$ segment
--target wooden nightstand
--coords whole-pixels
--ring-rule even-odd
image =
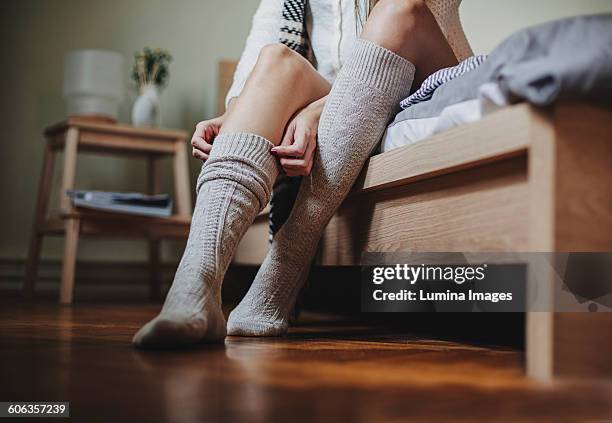
[[[70,118],[46,129],[44,133],[46,144],[24,285],[24,295],[29,298],[33,295],[43,235],[65,235],[60,294],[60,304],[72,304],[77,246],[80,235],[142,237],[149,239],[149,251],[151,276],[150,293],[153,298],[160,295],[159,270],[159,243],[162,238],[187,238],[191,217],[192,205],[186,141],[187,135],[184,131],[133,127],[119,124],[100,122],[76,118]],[[149,190],[151,194],[159,193],[159,158],[173,156],[173,165],[176,214],[168,218],[156,218],[89,211],[73,207],[65,191],[74,188],[76,166],[78,152],[124,155],[146,158],[148,165]],[[54,213],[48,211],[55,157],[57,151],[63,151],[64,157],[59,211]]]

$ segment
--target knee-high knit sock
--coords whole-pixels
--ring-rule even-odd
[[[299,193],[289,218],[274,239],[271,247],[250,289],[244,299],[230,315],[228,323],[228,334],[250,336],[277,336],[287,331],[289,315],[298,291],[304,282],[319,239],[323,230],[349,191],[368,157],[379,140],[400,99],[408,96],[414,73],[414,66],[408,61],[388,50],[365,40],[359,40],[351,57],[343,66],[327,99],[320,121],[318,136],[318,149],[310,178],[303,178]]]
[[[221,341],[226,333],[226,324],[221,308],[221,283],[238,243],[259,212],[267,205],[274,181],[279,173],[278,162],[269,151],[274,145],[262,137],[251,134],[237,133],[220,135],[215,139],[211,153],[198,178],[197,189],[198,194],[187,245],[164,305],[159,315],[140,329],[134,337],[133,342],[136,346],[144,348],[171,347],[206,341]]]

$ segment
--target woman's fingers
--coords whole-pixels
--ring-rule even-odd
[[[309,149],[304,157],[299,159],[285,158],[281,158],[280,163],[284,170],[287,175],[292,176],[304,176],[309,175],[312,169],[314,154],[314,149]]]
[[[314,155],[314,148],[309,147],[305,155],[301,158],[294,158],[280,157],[280,163],[283,168],[291,169],[296,170],[300,170],[307,169],[310,164],[312,163]]]
[[[193,148],[192,151],[192,156],[203,161],[205,161],[208,159],[209,155],[195,148]]]
[[[193,135],[191,139],[190,143],[192,147],[192,156],[201,160],[207,160],[212,147],[210,142],[214,137],[214,130],[212,129],[213,125],[211,125],[210,121],[202,121],[197,124]]]
[[[293,143],[290,145],[280,145],[272,148],[271,151],[281,156],[288,157],[303,157],[307,150],[312,131],[308,127],[303,129],[296,129],[293,134]]]
[[[212,144],[214,138],[218,135],[222,122],[219,117],[211,120],[202,121],[197,123],[193,136],[202,138],[210,144]]]
[[[304,168],[306,164],[306,160],[302,159],[295,159],[281,158],[280,163],[282,167],[286,169],[297,170]]]
[[[292,145],[281,145],[272,149],[274,153],[280,156],[280,163],[283,169],[288,176],[304,176],[310,174],[312,167],[313,159],[316,146],[316,132],[307,127],[302,129],[298,128],[293,130]],[[291,129],[289,127],[287,132],[290,136]],[[286,133],[283,143],[288,138]]]
[[[210,144],[212,144],[214,140],[214,139],[218,134],[218,126],[214,125],[211,125],[206,128],[205,135],[203,138]]]
[[[289,146],[294,143],[293,142],[296,126],[294,122],[291,122],[287,127],[282,140],[280,144],[280,146]],[[274,148],[272,148],[272,151],[274,151]]]
[[[210,144],[202,138],[197,136],[193,136],[191,140],[191,144],[194,148],[199,150],[206,154],[210,153],[211,149],[212,149],[212,145]]]
[[[207,121],[201,121],[196,124],[196,127],[193,136],[196,137],[204,137],[205,135],[206,130],[209,126],[209,122]]]
[[[204,161],[207,160],[211,151],[214,139],[218,134],[223,122],[223,116],[209,120],[203,121],[197,123],[192,137],[190,143],[192,146],[192,156]]]

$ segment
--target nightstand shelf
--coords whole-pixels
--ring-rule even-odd
[[[71,304],[73,298],[74,274],[79,236],[91,236],[145,238],[149,240],[149,253],[151,277],[150,292],[151,297],[158,297],[160,293],[159,270],[159,241],[166,238],[184,238],[188,237],[192,206],[186,145],[187,134],[183,131],[132,127],[125,125],[74,118],[70,118],[44,130],[46,144],[24,286],[24,295],[29,298],[33,296],[36,277],[43,237],[47,235],[65,235],[60,294],[60,303]],[[160,188],[159,173],[159,159],[170,156],[173,160],[176,214],[167,218],[147,217],[123,214],[92,211],[74,208],[66,194],[67,190],[74,189],[77,158],[80,152],[142,157],[148,161],[149,194],[158,193]],[[59,211],[48,211],[55,157],[57,151],[64,153]]]

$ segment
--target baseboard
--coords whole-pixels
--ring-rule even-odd
[[[149,280],[149,273],[148,262],[119,262],[77,261],[76,270],[76,279],[78,283],[91,284],[89,283],[104,284],[146,284]],[[22,259],[0,259],[0,282],[22,282],[25,274],[26,260]],[[39,264],[37,282],[59,282],[61,275],[61,260],[41,260]],[[172,273],[176,267],[177,263],[162,263],[160,267],[162,282],[171,279]]]
[[[300,306],[324,312],[359,312],[359,300],[359,269],[354,267],[316,266],[312,269],[308,284],[300,295],[298,302]],[[144,289],[133,290],[135,299],[143,296],[150,279],[148,262],[77,261],[76,270],[76,290],[85,286],[106,288],[106,292],[133,287]],[[223,300],[229,303],[236,303],[244,296],[256,274],[259,266],[247,264],[231,264],[223,284]],[[14,292],[20,290],[25,274],[26,260],[0,258],[0,287],[9,288]],[[51,290],[59,290],[59,283],[61,276],[61,260],[44,259],[39,263],[37,285],[44,285]],[[168,289],[177,266],[178,262],[165,262],[160,265],[162,292]]]
[[[77,261],[75,277],[77,288],[81,286],[112,287],[140,286],[145,288],[150,280],[149,266],[147,262],[125,262]],[[248,265],[232,265],[228,271],[223,286],[223,295],[224,301],[235,303],[244,295],[257,271],[258,266]],[[0,259],[0,285],[13,291],[20,288],[24,278],[26,265],[26,259]],[[60,260],[40,260],[36,283],[59,289],[62,266]],[[169,287],[178,263],[174,262],[164,262],[159,265],[160,273],[159,278],[164,292]]]

